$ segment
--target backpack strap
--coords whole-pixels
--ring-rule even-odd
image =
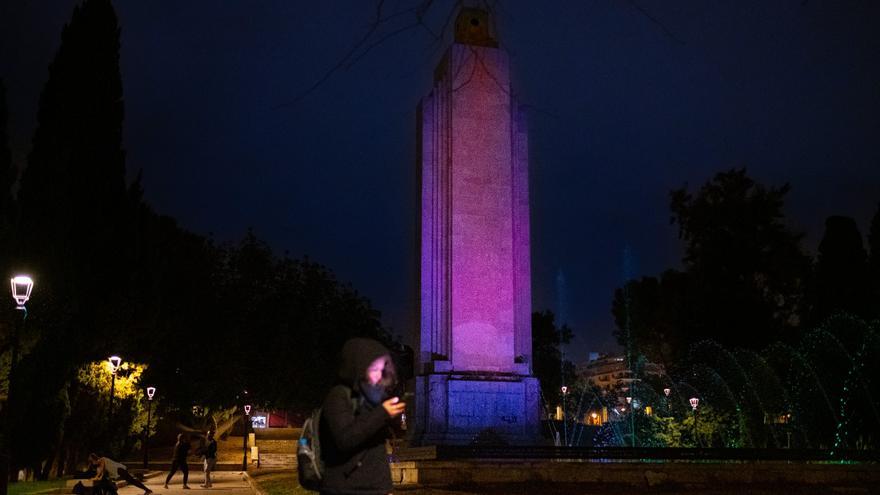
[[[364,399],[362,396],[356,397],[353,394],[353,390],[347,387],[352,404],[352,410],[354,414],[363,403]],[[366,456],[368,452],[367,450],[364,450],[357,462],[350,470],[344,473],[344,476],[347,478],[351,476],[357,469],[361,467]]]

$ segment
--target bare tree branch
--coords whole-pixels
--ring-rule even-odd
[[[646,17],[655,24],[660,27],[663,32],[671,39],[679,44],[684,45],[686,43],[669,30],[663,23],[653,16],[642,7],[634,0],[627,0],[631,5]]]
[[[383,14],[384,0],[378,0],[376,4],[375,17],[368,27],[367,31],[348,51],[338,62],[329,69],[312,85],[291,100],[275,105],[273,109],[279,109],[297,104],[316,90],[340,70],[347,70],[368,54],[371,50],[385,41],[411,29],[423,26],[434,38],[436,42],[440,39],[422,20],[433,4],[433,0],[424,0],[414,7],[393,13],[386,16]],[[411,13],[416,17],[413,23],[382,35],[377,39],[373,40],[382,26],[392,20]]]

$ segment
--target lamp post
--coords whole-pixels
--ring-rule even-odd
[[[16,310],[22,311],[21,325],[22,329],[28,315],[26,304],[30,297],[33,287],[33,281],[28,275],[18,275],[11,279],[12,296],[16,303]],[[11,347],[11,358],[8,378],[11,390],[12,379],[17,361],[19,333],[20,328],[17,323],[13,328]],[[7,404],[12,394],[8,393]]]
[[[156,387],[146,387],[146,393],[148,400],[147,408],[148,410],[148,417],[144,432],[143,448],[144,454],[143,465],[144,469],[148,469],[148,447],[149,433],[151,422],[151,417],[152,401],[156,391]]]
[[[691,406],[694,414],[694,430],[693,434],[696,445],[699,446],[697,424],[697,410],[699,403],[700,399],[696,397],[693,397],[688,400]]]
[[[115,382],[117,371],[122,363],[122,359],[118,355],[113,355],[108,358],[108,362],[111,370],[111,379],[110,400],[108,408],[108,423],[112,423],[113,415],[113,404],[115,392]]]
[[[669,406],[668,399],[671,392],[671,388],[664,388],[663,391],[665,397],[664,398],[664,407],[666,411],[666,414],[669,415]]]
[[[631,407],[629,407],[630,415],[630,421],[631,443],[631,447],[635,447],[636,438],[635,429],[635,408],[632,403],[633,399],[632,396],[626,396],[625,399],[626,403]]]
[[[564,434],[563,445],[568,445],[567,427],[566,416],[566,401],[568,390],[567,386],[563,385],[561,388],[562,398],[563,411],[562,418]]]
[[[3,428],[4,445],[0,448],[0,479],[0,495],[5,495],[8,490],[9,471],[13,467],[11,443],[8,439],[11,435],[13,422],[12,416],[17,409],[13,403],[14,394],[13,387],[15,382],[14,378],[18,357],[19,332],[22,331],[28,314],[26,304],[30,297],[34,284],[32,278],[27,275],[18,275],[10,279],[12,296],[16,303],[16,310],[23,311],[21,320],[13,324],[12,328],[9,371],[7,375],[8,385],[6,403],[4,407],[6,413]]]
[[[243,457],[242,470],[245,471],[247,470],[247,456],[248,434],[248,419],[251,409],[251,405],[249,404],[244,405],[243,428]]]

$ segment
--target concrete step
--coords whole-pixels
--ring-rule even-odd
[[[302,428],[261,428],[253,430],[258,441],[262,439],[295,439],[299,437]]]
[[[257,439],[256,444],[259,448],[261,455],[264,453],[296,453],[297,440],[293,439],[285,440],[273,440]]]
[[[288,468],[293,469],[297,467],[296,453],[265,453],[260,452],[260,468]]]

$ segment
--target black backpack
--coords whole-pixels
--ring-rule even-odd
[[[299,483],[303,488],[313,491],[320,491],[324,475],[324,464],[321,456],[320,423],[322,412],[322,407],[315,408],[309,418],[305,419],[297,447],[297,463]],[[347,389],[351,398],[353,412],[357,410],[360,403],[358,399],[351,397],[351,389]]]

